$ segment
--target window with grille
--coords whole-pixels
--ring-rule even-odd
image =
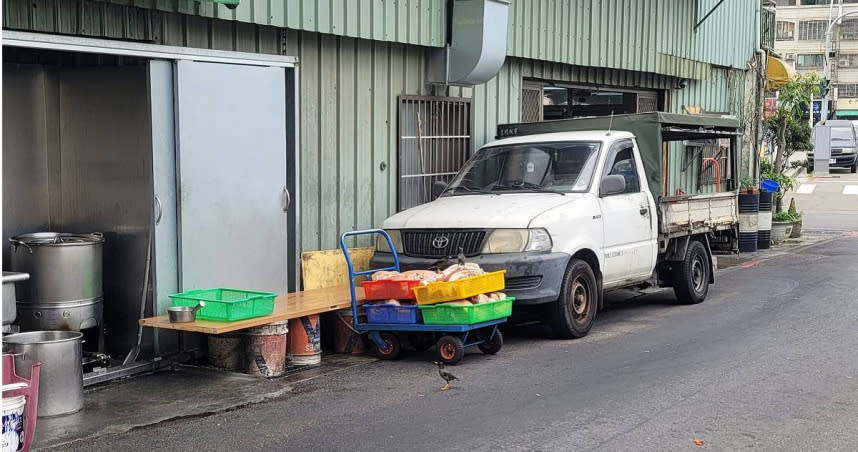
[[[837,84],[837,94],[838,98],[858,98],[858,84]]]
[[[775,4],[780,7],[785,6],[796,6],[796,0],[775,0]]]
[[[825,31],[827,27],[827,21],[803,21],[799,23],[799,40],[823,40],[825,35]]]
[[[849,20],[843,20],[839,27],[839,32],[841,40],[858,40],[858,20],[854,19]]]
[[[795,27],[795,23],[791,22],[781,21],[777,21],[776,26],[776,40],[781,41],[790,40],[794,40]]]
[[[544,101],[543,96],[543,89],[542,85],[532,84],[524,84],[522,88],[521,111],[521,122],[535,122],[543,120],[543,105]]]
[[[428,202],[432,200],[432,187],[436,181],[449,182],[462,166],[470,155],[471,141],[471,103],[469,98],[428,97],[423,96],[399,96],[399,160],[398,206],[401,211]]]
[[[800,54],[796,55],[796,62],[795,67],[800,69],[813,68],[819,68],[823,67],[824,63],[824,55],[820,53],[821,54]]]

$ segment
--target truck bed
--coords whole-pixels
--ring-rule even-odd
[[[732,229],[738,222],[738,200],[736,191],[686,196],[663,197],[658,201],[659,227],[660,239],[665,239],[722,230]]]

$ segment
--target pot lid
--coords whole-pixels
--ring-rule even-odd
[[[35,233],[22,234],[8,239],[12,245],[23,244],[31,246],[63,246],[88,245],[105,242],[102,233],[92,233],[88,234],[70,233],[41,232]]]

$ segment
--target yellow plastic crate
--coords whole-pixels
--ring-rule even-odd
[[[466,278],[451,282],[436,282],[426,285],[416,286],[413,290],[418,305],[428,305],[464,299],[481,294],[502,291],[505,287],[505,277],[506,270],[503,270]]]

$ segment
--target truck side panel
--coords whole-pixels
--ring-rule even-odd
[[[659,233],[662,240],[674,237],[704,233],[732,228],[738,221],[738,200],[735,192],[679,197],[665,197],[660,199],[658,204],[659,218]]]

